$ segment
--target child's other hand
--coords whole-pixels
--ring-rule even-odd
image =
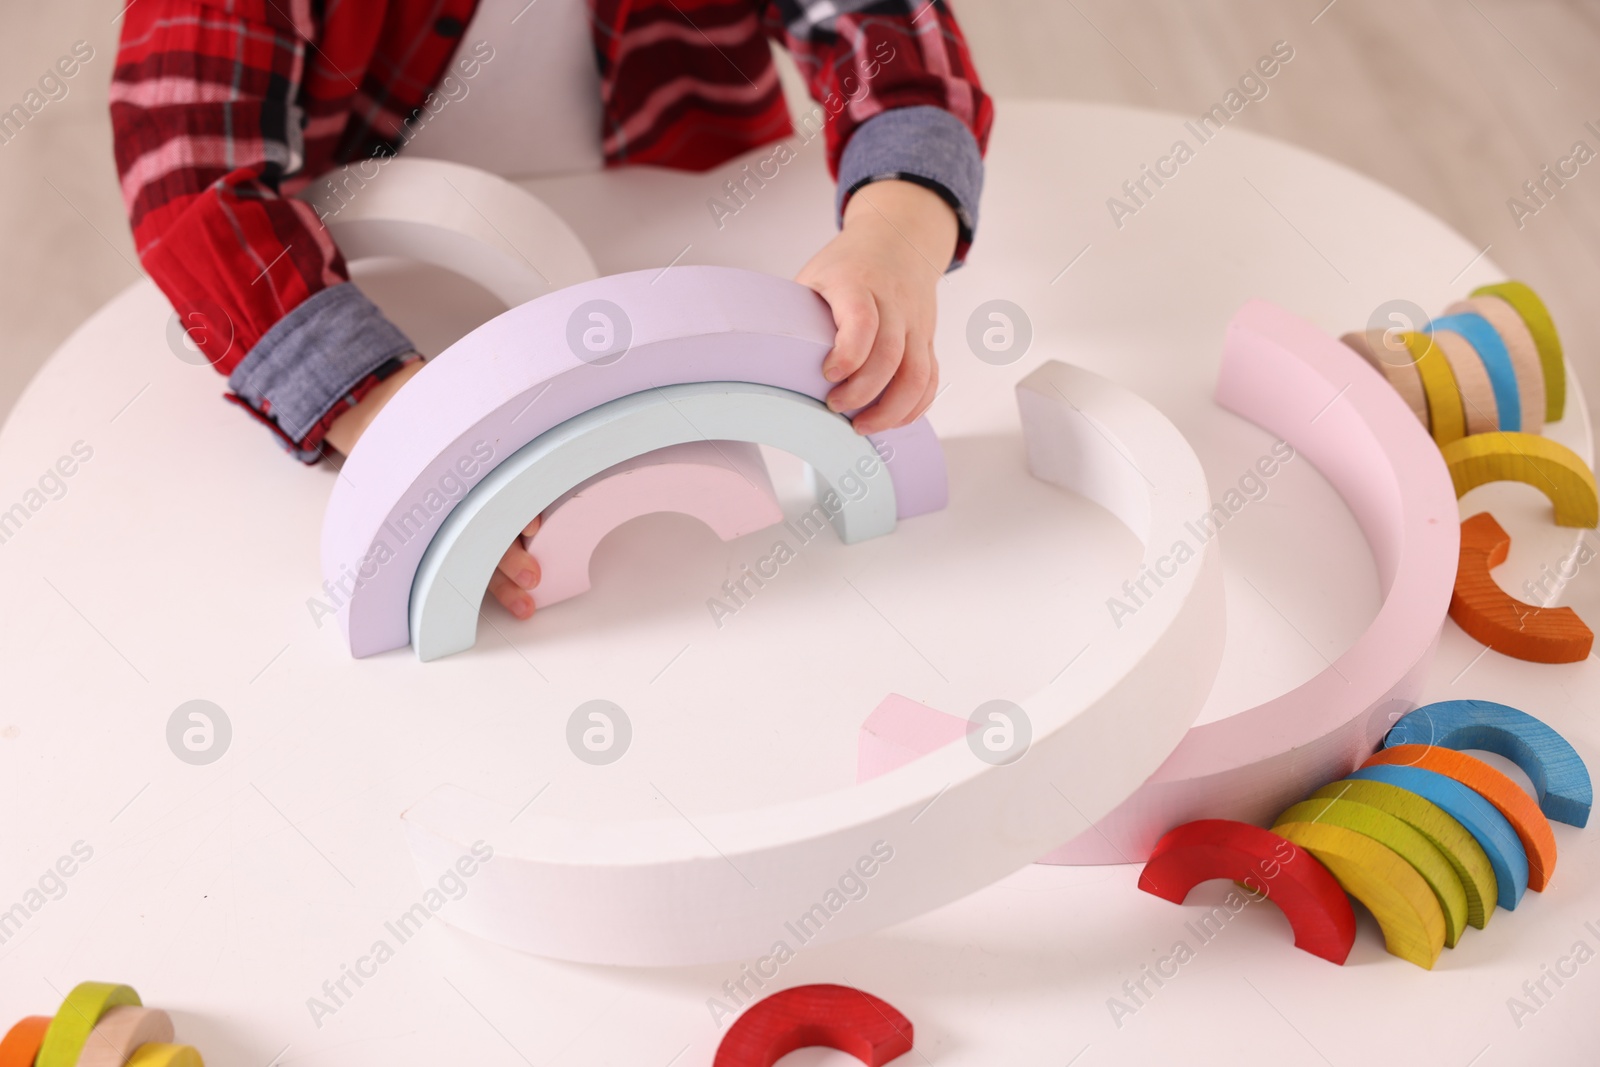
[[[531,537],[540,526],[541,518],[536,516],[507,550],[491,577],[489,591],[506,610],[519,619],[526,619],[534,613],[534,602],[530,592],[537,584],[541,575],[539,564],[525,549],[522,537]],[[358,404],[338,417],[330,427],[325,437],[326,443],[346,456],[378,413],[389,401],[424,365],[419,360],[399,370],[366,394]]]
[[[958,236],[956,213],[938,194],[913,182],[883,179],[860,188],[847,203],[841,231],[797,274],[797,280],[815,290],[831,307],[838,329],[836,344],[822,365],[827,380],[837,382],[826,401],[834,411],[846,411],[872,403],[852,419],[856,432],[867,434],[901,426],[919,417],[935,398],[938,387],[938,368],[932,347],[936,318],[936,289],[954,252]]]

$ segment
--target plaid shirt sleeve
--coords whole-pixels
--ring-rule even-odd
[[[962,263],[976,230],[983,175],[982,161],[993,119],[993,102],[982,88],[963,34],[944,0],[768,0],[764,19],[768,35],[788,47],[820,107],[801,123],[812,136],[821,123],[831,171],[838,181],[838,210],[841,215],[852,193],[874,180],[897,179],[920,183],[940,194],[955,210],[959,223],[959,240],[952,266]]]
[[[188,0],[143,0],[127,9],[110,95],[116,159],[122,191],[140,260],[216,370],[229,376],[229,398],[273,430],[287,449],[307,463],[318,459],[326,429],[378,382],[417,356],[411,343],[354,287],[338,249],[310,205],[280,193],[283,182],[303,161],[302,120],[296,103],[315,29],[307,0],[231,0],[227,4]]]

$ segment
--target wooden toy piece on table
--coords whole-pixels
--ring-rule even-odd
[[[1341,827],[1371,838],[1405,860],[1421,876],[1435,896],[1445,923],[1444,946],[1454,949],[1467,923],[1468,901],[1466,890],[1451,864],[1437,847],[1422,834],[1404,822],[1375,808],[1335,798],[1314,798],[1293,805],[1280,815],[1277,823],[1311,823]]]
[[[1565,446],[1546,437],[1531,434],[1498,432],[1459,438],[1440,445],[1458,497],[1483,484],[1498,481],[1520,481],[1539,489],[1551,500],[1557,525],[1593,528],[1600,522],[1600,503],[1593,474],[1581,458]]]
[[[94,1026],[77,1061],[77,1067],[123,1067],[136,1050],[145,1045],[171,1043],[174,1039],[174,1027],[168,1012],[147,1007],[120,1006],[109,1009]]]
[[[636,517],[659,512],[678,512],[699,519],[725,542],[784,521],[758,446],[747,442],[696,440],[651,451],[608,469],[571,490],[546,509],[542,524],[526,545],[540,565],[540,581],[532,593],[536,608],[543,609],[590,589],[589,561],[601,541],[612,531]]]
[[[913,761],[965,736],[973,726],[969,721],[932,708],[898,694],[890,694],[864,719],[858,735],[857,783],[865,782]]]
[[[1273,832],[1245,823],[1219,819],[1206,819],[1187,823],[1164,834],[1154,847],[1139,877],[1139,889],[1181,905],[1196,884],[1221,877],[1242,883],[1246,889],[1277,904],[1291,924],[1297,948],[1342,965],[1353,946],[1357,926],[1351,905],[1336,880],[1321,863],[1290,841]]]
[[[47,1016],[28,1016],[13,1024],[0,1041],[0,1067],[34,1067],[39,1049],[52,1020]]]
[[[1458,750],[1471,749],[1493,752],[1517,764],[1533,784],[1541,809],[1548,818],[1578,827],[1586,826],[1593,802],[1593,787],[1587,767],[1572,745],[1558,732],[1530,714],[1503,704],[1478,700],[1450,700],[1419,707],[1399,720],[1384,739],[1384,747],[1419,744]]]
[[[112,983],[86,981],[78,984],[67,994],[49,1026],[38,1053],[37,1067],[75,1067],[93,1029],[107,1012],[118,1006],[142,1007],[138,993],[129,986]]]
[[[1512,359],[1505,343],[1491,323],[1480,315],[1470,312],[1440,317],[1429,324],[1427,331],[1437,337],[1452,335],[1458,337],[1471,348],[1487,377],[1492,390],[1496,425],[1486,428],[1520,432],[1523,428],[1520,389]]]
[[[852,1055],[868,1067],[882,1067],[913,1049],[914,1033],[913,1023],[885,1000],[851,987],[833,984],[816,984],[789,988],[757,1001],[733,1023],[720,1042],[712,1067],[771,1067],[790,1053],[803,1048],[830,1048]]]
[[[138,1047],[124,1067],[204,1067],[203,1059],[196,1048],[186,1045],[167,1043],[151,1043]]]
[[[1459,333],[1449,330],[1436,330],[1429,334],[1448,364],[1458,392],[1458,401],[1463,411],[1465,434],[1470,435],[1490,432],[1500,429],[1497,400],[1489,373],[1477,350]]]
[[[671,445],[707,439],[767,443],[804,458],[829,487],[823,507],[842,541],[850,543],[890,533],[896,525],[896,491],[871,441],[820,401],[792,391],[742,382],[675,384],[616,399],[566,421],[508,457],[464,496],[434,536],[417,569],[409,604],[411,645],[424,662],[465,650],[475,644],[483,597],[504,550],[536,516],[572,488],[630,458]],[[863,494],[846,492],[850,478],[872,488]]]
[[[1580,662],[1589,656],[1594,634],[1569,606],[1540,607],[1515,599],[1494,581],[1491,571],[1506,560],[1511,538],[1491,515],[1485,511],[1463,521],[1458,569],[1449,613],[1467,634],[1501,654],[1532,662],[1553,663]]]
[[[1517,386],[1521,413],[1521,432],[1540,434],[1544,428],[1546,405],[1543,370],[1534,340],[1525,323],[1512,307],[1500,298],[1484,296],[1456,302],[1446,309],[1446,315],[1475,314],[1486,320],[1496,332],[1507,352],[1512,365]]]
[[[1548,820],[1533,799],[1508,777],[1486,763],[1466,753],[1429,745],[1403,744],[1380,750],[1363,763],[1363,768],[1384,764],[1415,767],[1445,775],[1472,789],[1493,805],[1513,828],[1526,854],[1529,868],[1528,887],[1543,892],[1554,872],[1557,856],[1556,841]]]
[[[1385,378],[1411,409],[1425,428],[1429,426],[1428,401],[1416,363],[1415,357],[1398,333],[1384,330],[1370,330],[1344,334],[1340,340],[1359,354]]]
[[[1448,776],[1414,766],[1374,765],[1352,771],[1347,780],[1380,782],[1410,791],[1436,805],[1468,830],[1483,849],[1493,868],[1496,879],[1496,904],[1507,910],[1514,910],[1528,889],[1529,867],[1526,851],[1510,822],[1482,795]]]
[[[1385,782],[1346,779],[1323,786],[1312,795],[1312,800],[1328,798],[1365,806],[1390,815],[1417,830],[1435,846],[1454,870],[1466,895],[1468,925],[1484,929],[1496,905],[1498,890],[1493,866],[1483,848],[1467,829],[1438,806],[1411,791]]]
[[[1440,346],[1427,334],[1409,331],[1400,335],[1415,358],[1417,370],[1428,402],[1429,416],[1428,427],[1436,443],[1441,446],[1458,439],[1466,432],[1465,414],[1460,390],[1449,362]]]
[[[1472,298],[1492,298],[1504,301],[1524,322],[1534,341],[1541,363],[1546,404],[1545,413],[1546,422],[1563,418],[1565,397],[1565,369],[1563,352],[1558,332],[1546,307],[1534,291],[1523,283],[1513,280],[1480,287],[1471,291]]]
[[[1382,930],[1388,952],[1430,970],[1445,946],[1446,922],[1438,902],[1428,884],[1404,858],[1371,838],[1343,827],[1323,823],[1291,822],[1274,826],[1274,832],[1305,849],[1325,866],[1344,890],[1368,907]]]

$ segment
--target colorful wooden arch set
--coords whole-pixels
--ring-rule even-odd
[[[191,1046],[175,1043],[173,1022],[167,1012],[144,1006],[134,988],[121,984],[89,981],[77,984],[67,995],[54,1016],[29,1016],[14,1024],[0,1041],[0,1067],[205,1067],[200,1053]]]
[[[1324,786],[1279,814],[1269,830],[1233,820],[1209,819],[1187,823],[1162,836],[1141,874],[1139,888],[1180,904],[1199,881],[1231,877],[1262,898],[1276,902],[1291,922],[1297,947],[1342,964],[1353,946],[1356,927],[1347,894],[1363,903],[1377,919],[1389,952],[1430,970],[1444,947],[1455,947],[1466,926],[1485,928],[1496,906],[1514,910],[1528,888],[1543,892],[1555,870],[1556,843],[1550,820],[1583,827],[1594,802],[1589,772],[1572,746],[1548,725],[1520,710],[1488,701],[1454,700],[1422,706],[1399,720],[1385,737],[1381,748],[1344,779]],[[1508,777],[1465,750],[1491,751],[1517,764],[1533,783],[1532,797]]]

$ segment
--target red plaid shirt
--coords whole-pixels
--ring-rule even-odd
[[[111,114],[122,190],[141,261],[221,373],[232,374],[271,329],[312,296],[348,281],[346,263],[312,208],[292,194],[339,165],[397,151],[446,69],[475,13],[477,0],[140,0],[127,9],[111,92]],[[978,83],[961,33],[941,0],[588,0],[603,99],[603,147],[608,165],[637,162],[701,171],[793,132],[766,39],[773,38],[791,49],[815,99],[842,109],[825,127],[829,165],[837,177],[842,151],[860,125],[891,109],[932,105],[957,118],[982,148],[992,120],[992,105]],[[227,394],[272,428],[302,459],[315,460],[328,425],[382,379],[417,356],[396,330],[392,350],[332,389],[329,406],[310,424],[284,427],[268,396]],[[963,213],[963,245],[971,236]]]

